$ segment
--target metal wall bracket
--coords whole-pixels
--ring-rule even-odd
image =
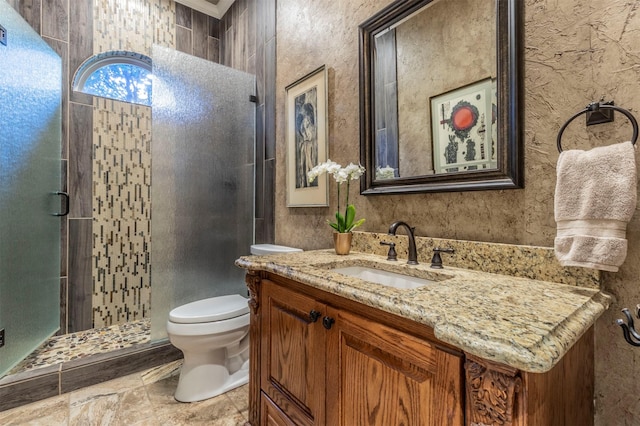
[[[594,103],[592,109],[586,113],[586,125],[588,126],[606,123],[613,122],[614,120],[614,110],[609,108],[599,108],[600,105],[614,105],[614,101],[606,102],[602,102],[598,103]]]

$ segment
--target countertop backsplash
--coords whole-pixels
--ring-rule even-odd
[[[431,262],[434,247],[455,249],[454,254],[442,253],[443,265],[480,271],[494,273],[596,289],[600,289],[601,279],[601,271],[592,269],[573,267],[562,267],[556,259],[553,248],[447,239],[415,236],[419,262],[427,264]],[[408,247],[408,239],[406,235],[401,234],[394,236],[383,233],[353,231],[352,250],[362,252],[386,256],[389,247],[380,244],[381,241],[394,242],[399,262],[407,259]]]

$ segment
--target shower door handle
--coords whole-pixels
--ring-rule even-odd
[[[70,207],[70,200],[69,196],[67,192],[58,191],[53,194],[62,196],[64,200],[64,211],[59,213],[53,213],[54,216],[64,216],[68,215]]]

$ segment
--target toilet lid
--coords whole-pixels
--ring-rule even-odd
[[[277,254],[297,252],[301,252],[302,249],[285,246],[280,245],[268,244],[255,244],[250,246],[250,250],[251,254],[256,255],[262,255]]]
[[[248,313],[249,309],[247,299],[239,295],[234,294],[195,301],[178,307],[172,310],[169,315],[169,320],[176,323],[199,323],[219,321],[237,317]]]

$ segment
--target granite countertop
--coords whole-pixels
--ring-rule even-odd
[[[437,338],[455,346],[467,353],[529,372],[540,373],[550,370],[593,324],[600,315],[610,306],[610,297],[597,289],[579,287],[551,282],[450,267],[439,270],[431,269],[428,264],[407,265],[406,260],[390,261],[382,256],[351,251],[349,256],[337,256],[333,250],[316,250],[282,255],[258,256],[245,256],[236,260],[236,265],[247,270],[270,272],[384,311],[404,317],[432,327]],[[332,267],[365,266],[437,281],[416,289],[397,289],[332,272]]]

